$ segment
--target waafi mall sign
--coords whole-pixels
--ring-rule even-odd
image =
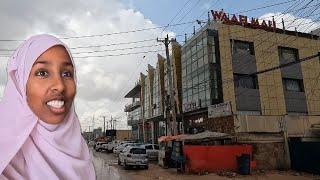
[[[219,20],[223,22],[224,24],[228,24],[241,25],[246,27],[262,29],[270,31],[272,31],[276,30],[276,24],[274,20],[270,21],[267,21],[263,20],[259,22],[258,18],[251,18],[251,20],[249,23],[248,18],[249,17],[242,15],[238,15],[237,17],[234,13],[232,16],[222,11],[215,11],[211,10],[212,15],[214,19],[215,20]]]

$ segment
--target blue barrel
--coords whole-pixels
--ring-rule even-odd
[[[250,173],[250,154],[242,154],[242,155],[237,157],[238,171],[239,174],[244,175],[249,175]]]

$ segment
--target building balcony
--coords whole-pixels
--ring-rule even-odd
[[[131,104],[126,105],[124,111],[126,112],[130,112],[137,108],[141,106],[141,102],[139,101],[135,101],[137,102],[134,102]]]
[[[132,126],[133,125],[138,124],[139,120],[128,119],[127,122],[128,120],[127,124],[128,122],[128,126]]]

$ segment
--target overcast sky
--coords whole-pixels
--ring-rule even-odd
[[[78,1],[70,0],[60,0],[50,1],[38,0],[22,1],[2,0],[0,4],[0,49],[14,50],[22,41],[1,41],[2,40],[22,40],[39,33],[48,33],[59,37],[71,48],[76,64],[78,80],[78,92],[76,98],[76,109],[84,131],[90,126],[98,127],[103,125],[102,116],[106,116],[109,120],[111,115],[117,118],[117,128],[127,128],[125,113],[123,111],[125,104],[129,102],[122,97],[134,86],[140,72],[145,72],[148,63],[155,66],[157,53],[163,54],[164,46],[156,42],[156,37],[162,37],[168,33],[173,37],[177,35],[178,41],[182,41],[184,32],[190,35],[195,24],[190,23],[179,26],[170,26],[166,28],[154,28],[170,24],[178,24],[201,19],[205,20],[209,9],[219,10],[224,9],[227,13],[241,13],[250,17],[261,17],[270,19],[272,15],[282,17],[276,19],[280,26],[281,18],[285,19],[286,26],[291,28],[298,27],[299,31],[309,31],[318,27],[319,11],[315,3],[307,5],[311,8],[300,9],[309,1],[292,1],[278,6],[245,12],[250,9],[288,1],[280,1],[276,0],[262,1],[247,0],[242,3],[236,3],[231,0],[165,0],[161,1],[153,0],[82,0]],[[6,81],[6,66],[8,57],[4,57],[13,52],[0,50],[0,99],[1,99]],[[151,30],[119,34],[114,32],[124,32],[151,27]],[[128,53],[138,53],[140,54],[121,55]],[[99,47],[81,48],[87,46],[97,46]],[[79,37],[69,39],[64,37]],[[302,21],[296,17],[303,17]],[[86,34],[90,36],[85,38]],[[144,41],[139,43],[136,41]]]

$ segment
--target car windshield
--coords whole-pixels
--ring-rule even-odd
[[[135,154],[146,154],[146,150],[141,148],[132,148],[130,151],[130,153]]]

